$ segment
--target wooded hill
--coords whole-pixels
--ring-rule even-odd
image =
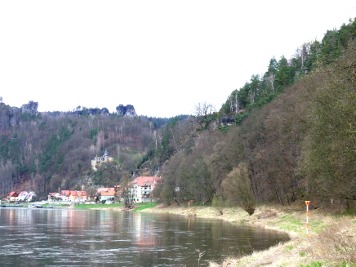
[[[272,58],[268,69],[263,76],[255,75],[242,88],[233,91],[218,113],[207,114],[208,106],[202,106],[199,119],[200,127],[182,146],[177,146],[173,133],[179,129],[179,125],[172,125],[171,132],[166,130],[168,151],[175,151],[162,168],[164,183],[157,194],[168,203],[175,202],[179,203],[193,199],[199,203],[212,203],[216,205],[240,204],[248,211],[252,213],[256,202],[263,203],[276,202],[284,205],[307,199],[318,205],[325,203],[344,208],[355,209],[356,200],[356,21],[352,20],[348,25],[344,25],[338,30],[332,30],[327,32],[321,42],[316,41],[302,45],[290,61],[283,57],[278,61]]]
[[[0,102],[0,195],[4,195],[15,189],[33,190],[43,196],[60,188],[80,189],[83,185],[88,189],[101,185],[110,186],[120,183],[124,185],[127,181],[140,174],[161,175],[164,181],[154,194],[166,203],[180,203],[193,200],[199,203],[212,203],[216,206],[234,204],[242,205],[249,213],[253,212],[255,203],[277,202],[285,205],[306,198],[323,203],[332,201],[350,209],[355,208],[356,196],[356,51],[356,19],[338,29],[328,31],[321,42],[316,41],[302,45],[293,58],[288,60],[284,56],[280,60],[272,59],[264,76],[252,75],[251,80],[238,90],[234,90],[218,112],[211,112],[208,105],[198,106],[196,117],[184,116],[167,119],[126,116],[119,114],[60,114],[56,116],[47,113],[13,112],[13,108]],[[106,148],[115,160],[100,167],[98,171],[91,170],[90,162],[96,155],[101,156]]]

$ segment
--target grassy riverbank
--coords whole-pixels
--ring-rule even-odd
[[[302,204],[298,205],[285,207],[277,206],[258,206],[254,215],[250,216],[240,208],[226,208],[222,209],[223,215],[215,208],[211,207],[167,207],[157,206],[153,208],[145,209],[144,212],[169,213],[206,218],[217,218],[228,221],[232,223],[244,223],[281,231],[287,232],[292,239],[288,242],[272,247],[265,251],[257,251],[250,255],[241,255],[241,257],[225,259],[223,263],[210,263],[210,267],[225,266],[287,266],[310,267],[333,266],[356,266],[356,219],[355,215],[350,215],[332,214],[329,212],[318,209],[311,210],[309,214],[310,227],[309,228],[309,236],[306,235],[306,228],[305,224],[306,220],[305,205]]]
[[[108,209],[116,211],[120,211],[125,210],[124,204],[120,202],[116,202],[118,203],[103,204],[99,203],[95,204],[77,204],[73,206],[74,208],[79,209],[98,209],[102,210],[104,209]],[[134,206],[133,211],[138,211],[146,209],[154,208],[157,204],[155,203],[136,203]]]

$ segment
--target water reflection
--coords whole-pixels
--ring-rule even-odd
[[[267,230],[243,226],[239,227],[217,220],[210,220],[169,215],[158,215],[132,212],[86,211],[71,209],[46,209],[0,208],[0,258],[1,266],[186,266],[197,266],[198,254],[195,249],[207,252],[200,262],[202,266],[207,266],[208,260],[219,261],[228,256],[233,256],[242,253],[250,253],[254,250],[264,249],[288,238],[286,235]]]

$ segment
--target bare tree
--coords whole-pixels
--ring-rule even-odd
[[[195,107],[195,115],[198,117],[207,117],[205,116],[209,115],[216,111],[215,110],[214,106],[211,104],[209,104],[205,102],[203,103],[198,103]]]

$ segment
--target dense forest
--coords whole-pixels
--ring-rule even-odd
[[[239,89],[233,90],[218,112],[213,112],[209,104],[198,104],[195,116],[179,116],[172,118],[149,118],[135,115],[133,106],[118,106],[116,114],[109,114],[106,109],[90,109],[79,107],[71,113],[37,113],[38,103],[31,101],[20,108],[11,107],[0,101],[0,197],[13,190],[33,190],[43,197],[59,189],[79,189],[94,190],[99,186],[126,185],[129,180],[141,174],[162,176],[163,181],[154,193],[162,202],[180,204],[192,200],[199,204],[211,204],[218,207],[225,205],[240,205],[252,215],[256,203],[279,203],[285,205],[308,198],[320,204],[334,202],[347,209],[355,209],[356,201],[356,19],[340,28],[328,31],[322,40],[303,44],[290,60],[283,57],[279,59],[272,58],[264,75],[255,75]],[[91,169],[90,162],[96,156],[101,156],[106,149],[115,161],[102,165],[96,172]]]

